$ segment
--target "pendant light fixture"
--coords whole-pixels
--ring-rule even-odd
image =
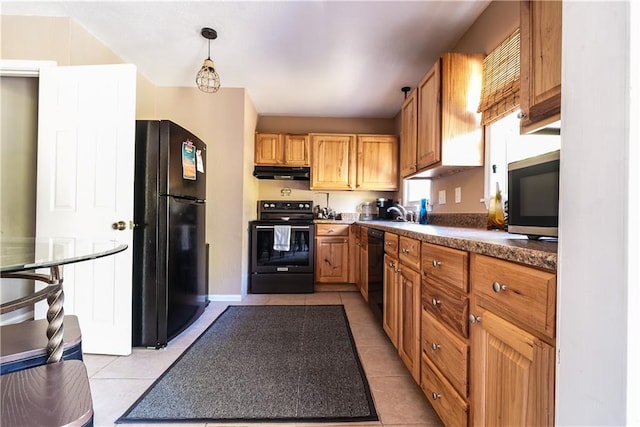
[[[201,35],[208,40],[208,57],[205,59],[202,67],[197,74],[196,81],[197,86],[201,91],[209,93],[216,93],[220,87],[220,80],[215,68],[214,64],[210,57],[210,46],[211,40],[217,39],[217,32],[211,28],[205,27],[201,29]]]

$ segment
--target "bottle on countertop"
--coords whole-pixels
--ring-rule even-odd
[[[423,198],[420,203],[419,219],[419,223],[422,224],[428,224],[427,203],[427,199]]]
[[[500,191],[498,182],[496,182],[496,191],[495,195],[491,197],[490,202],[489,208],[487,225],[487,229],[503,229],[505,225],[504,211],[503,211],[501,191]]]

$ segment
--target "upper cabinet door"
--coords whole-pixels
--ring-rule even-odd
[[[309,145],[309,139],[307,134],[297,135],[288,134],[284,136],[284,164],[291,166],[310,166]]]
[[[311,153],[312,161],[310,189],[315,190],[321,189],[328,190],[353,190],[355,187],[355,157],[356,135],[352,134],[311,134]]]
[[[441,75],[441,60],[439,59],[424,77],[418,87],[418,113],[417,168],[419,170],[436,163],[441,160],[441,146],[440,142],[441,130],[441,110],[440,105]]]
[[[521,133],[527,133],[560,119],[561,85],[562,29],[562,1],[521,1],[520,5],[521,23],[521,77],[520,100],[522,113],[521,128]]]
[[[401,164],[400,168],[402,177],[410,175],[417,171],[416,151],[417,149],[417,130],[418,109],[417,90],[413,90],[404,102],[402,108],[401,147],[400,160]]]
[[[283,139],[281,134],[273,133],[256,133],[255,146],[255,154],[254,163],[257,165],[284,165],[283,146]]]
[[[357,168],[356,189],[361,190],[394,191],[398,190],[398,142],[396,136],[386,135],[358,135],[357,142]]]

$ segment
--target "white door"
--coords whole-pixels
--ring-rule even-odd
[[[63,239],[70,248],[94,245],[92,241],[116,240],[128,244],[128,249],[116,255],[65,266],[63,270],[65,298],[65,313],[78,315],[82,334],[83,352],[92,353],[126,355],[131,353],[132,245],[133,232],[129,225],[133,217],[133,193],[134,171],[136,67],[130,64],[112,65],[53,67],[42,69],[40,73],[36,213],[36,237]],[[113,230],[112,223],[124,220],[128,227],[122,231]]]

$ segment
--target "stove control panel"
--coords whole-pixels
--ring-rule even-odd
[[[286,202],[278,201],[259,201],[258,204],[259,208],[259,212],[289,211],[294,211],[303,212],[307,211],[312,212],[312,201],[290,201]]]

